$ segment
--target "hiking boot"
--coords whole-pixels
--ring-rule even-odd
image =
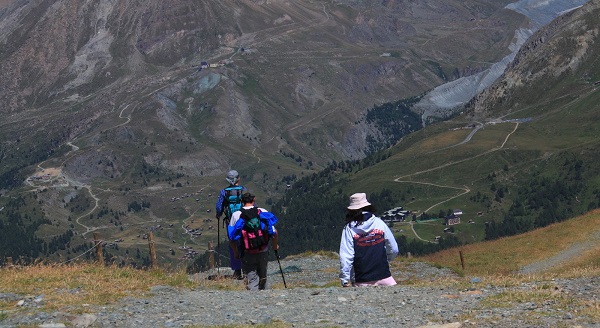
[[[241,269],[237,269],[239,270],[234,270],[233,277],[234,279],[241,280],[243,279],[243,275],[241,271]]]

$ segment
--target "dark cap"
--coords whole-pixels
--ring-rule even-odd
[[[242,196],[241,198],[243,203],[250,203],[254,202],[255,196],[249,192],[245,192]]]

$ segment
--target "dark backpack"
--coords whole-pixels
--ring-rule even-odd
[[[264,225],[261,229],[261,223],[260,212],[258,208],[254,207],[248,209],[241,208],[241,212],[240,219],[244,220],[244,225],[242,228],[242,236],[241,240],[242,248],[250,253],[256,253],[264,249],[268,245],[269,237],[267,223],[263,221]]]
[[[243,193],[243,186],[232,186],[224,189],[225,191],[225,196],[223,204],[224,208],[225,215],[224,224],[229,224],[230,219],[233,213],[241,209],[242,203],[241,197]]]

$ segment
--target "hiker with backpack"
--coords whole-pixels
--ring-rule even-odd
[[[267,278],[268,252],[269,239],[273,249],[276,253],[279,247],[277,231],[274,226],[278,219],[275,215],[262,208],[255,207],[255,196],[247,191],[242,196],[242,201],[243,205],[241,209],[233,213],[228,228],[228,236],[233,249],[235,258],[242,260],[242,272],[246,277],[246,288],[251,291],[264,290],[266,286]],[[241,247],[237,249],[238,242]]]
[[[226,180],[230,185],[220,191],[216,204],[216,213],[217,225],[221,217],[224,213],[223,224],[224,228],[228,227],[232,214],[237,211],[242,207],[242,202],[241,197],[246,188],[240,185],[240,178],[239,173],[235,170],[230,170],[227,175]],[[232,244],[228,242],[229,248],[230,262],[230,266],[233,271],[233,278],[238,279],[243,279],[242,270],[241,271],[242,265],[240,260],[235,258],[233,247],[237,248],[237,245],[232,246]],[[217,228],[220,229],[220,224]]]
[[[389,262],[397,256],[399,251],[397,243],[393,234],[385,222],[375,215],[375,207],[368,201],[365,193],[355,193],[350,198],[350,203],[347,208],[346,219],[346,224],[342,233],[340,245],[340,279],[343,287],[356,286],[391,286],[396,284],[389,267]]]

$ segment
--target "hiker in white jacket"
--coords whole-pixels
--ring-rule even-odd
[[[390,286],[396,284],[389,267],[389,262],[397,256],[399,251],[396,240],[388,226],[378,217],[374,215],[375,207],[367,201],[366,193],[356,193],[351,196],[346,217],[346,224],[342,233],[340,248],[340,279],[343,286]]]

